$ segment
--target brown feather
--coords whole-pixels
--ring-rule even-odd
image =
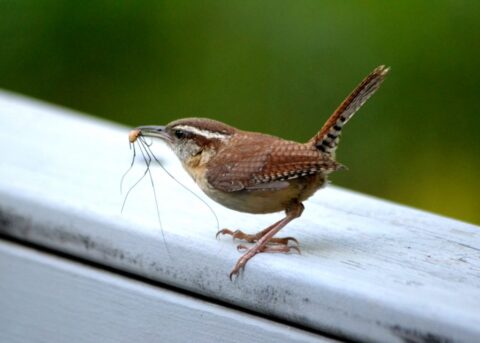
[[[271,183],[290,180],[319,173],[326,174],[339,169],[341,165],[333,160],[327,155],[307,145],[259,133],[249,133],[248,135],[242,134],[237,134],[232,137],[230,142],[216,155],[222,158],[213,157],[208,163],[207,180],[214,188],[227,192],[232,192],[251,189],[272,189]],[[277,187],[281,187],[282,183],[276,183]]]
[[[338,144],[341,131],[343,127],[348,121],[360,108],[376,91],[380,86],[389,70],[390,69],[383,66],[379,66],[368,75],[353,91],[341,104],[330,117],[319,132],[309,141],[310,145],[315,146],[321,151],[333,154]]]

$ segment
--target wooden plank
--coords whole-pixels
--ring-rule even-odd
[[[13,343],[28,342],[204,342],[220,341],[227,342],[271,342],[286,341],[297,342],[336,342],[310,333],[184,295],[101,270],[0,240],[0,316],[0,341]]]
[[[320,191],[308,202],[303,216],[284,229],[282,234],[295,236],[301,241],[302,255],[263,254],[255,257],[247,266],[245,273],[233,283],[227,276],[239,255],[230,239],[214,239],[217,223],[203,204],[154,167],[154,173],[163,228],[159,228],[152,191],[148,178],[133,190],[124,212],[120,214],[123,198],[119,192],[120,179],[130,163],[131,155],[127,141],[127,128],[75,114],[65,110],[3,93],[0,97],[0,143],[3,148],[0,175],[0,232],[75,255],[295,323],[349,338],[381,342],[420,341],[470,342],[480,340],[480,234],[479,227],[397,205],[334,187]],[[258,216],[230,211],[206,199],[217,215],[222,227],[241,228],[246,231],[257,231],[279,218],[281,214]],[[166,167],[188,186],[198,192],[169,151],[160,144],[154,144]],[[127,184],[133,184],[145,169],[140,164],[127,178]]]

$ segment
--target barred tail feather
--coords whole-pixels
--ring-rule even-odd
[[[390,69],[382,65],[373,70],[354,90],[341,104],[330,117],[319,132],[308,142],[311,144],[316,146],[319,150],[332,154],[334,153],[338,144],[342,128],[348,121],[360,108],[376,91],[380,86],[389,70]]]

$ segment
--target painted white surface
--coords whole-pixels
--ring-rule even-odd
[[[0,240],[0,325],[0,342],[16,343],[31,342],[100,342],[104,343],[137,342],[263,342],[335,342],[316,335],[190,297],[97,269],[26,248]]]
[[[228,274],[239,255],[230,239],[215,240],[216,221],[204,205],[158,170],[153,172],[159,201],[163,231],[159,229],[150,182],[146,179],[132,191],[124,212],[120,214],[123,197],[119,192],[120,178],[130,164],[131,152],[128,148],[127,128],[75,114],[68,111],[4,93],[0,95],[0,143],[2,155],[0,162],[0,232],[144,276],[309,327],[349,337],[374,341],[400,341],[410,339],[425,341],[432,337],[440,341],[469,342],[480,340],[480,227],[419,211],[332,187],[320,191],[307,203],[303,216],[282,230],[282,235],[294,235],[301,243],[302,255],[262,254],[250,261],[245,272],[233,284],[228,278]],[[282,215],[249,215],[228,210],[206,199],[218,216],[221,226],[254,232],[270,224]],[[196,186],[188,179],[170,152],[156,142],[156,150],[167,168],[198,193]],[[129,186],[144,172],[141,162],[127,178]]]

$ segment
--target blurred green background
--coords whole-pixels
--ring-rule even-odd
[[[377,65],[384,64],[392,67],[391,73],[381,89],[349,124],[345,132],[336,157],[351,170],[331,176],[334,183],[351,189],[480,224],[480,100],[480,2],[476,1],[241,1],[74,1],[0,0],[0,87],[133,126],[165,123],[176,118],[188,116],[204,116],[221,120],[244,129],[260,131],[302,141],[309,139],[356,84]]]

